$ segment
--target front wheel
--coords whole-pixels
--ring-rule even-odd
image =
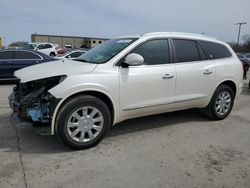
[[[100,99],[93,96],[86,95],[84,96],[79,96],[72,99],[65,103],[61,110],[59,111],[58,116],[56,129],[58,137],[66,144],[74,148],[79,149],[83,149],[92,147],[98,144],[102,140],[109,129],[111,124],[111,115],[109,110],[106,104]]]
[[[211,119],[216,120],[221,120],[227,117],[231,111],[234,103],[234,93],[232,89],[229,86],[225,85],[220,85],[215,91],[215,92],[208,106],[204,109],[205,115]]]

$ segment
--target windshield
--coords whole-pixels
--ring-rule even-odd
[[[29,50],[30,49],[34,50],[35,49],[34,45],[30,44],[26,44],[28,45],[26,46]]]
[[[121,38],[117,39],[113,39],[108,41],[103,44],[96,47],[83,54],[74,60],[85,62],[94,63],[99,64],[107,62],[109,60],[136,40],[138,39],[136,38]]]
[[[37,44],[30,43],[27,45],[29,45],[31,49],[35,49],[37,45]]]

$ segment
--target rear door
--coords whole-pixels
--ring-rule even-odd
[[[9,79],[13,78],[13,71],[11,62],[14,60],[14,51],[1,51],[0,54],[0,80],[3,79]]]
[[[175,56],[176,74],[177,72],[175,102],[177,108],[180,107],[201,107],[209,98],[214,87],[215,71],[215,64],[213,61],[209,60],[199,42],[194,40],[180,39],[172,39],[172,42]]]

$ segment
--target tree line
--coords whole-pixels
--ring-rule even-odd
[[[243,43],[236,44],[238,43],[235,42],[228,42],[228,44],[232,47],[235,52],[242,53],[250,53],[250,34],[246,35],[245,35],[241,38],[243,39]]]

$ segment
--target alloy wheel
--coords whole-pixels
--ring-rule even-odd
[[[100,133],[103,128],[104,120],[102,113],[97,108],[90,106],[84,106],[74,111],[70,116],[67,123],[67,132],[71,139],[75,140],[74,141],[82,143],[91,141],[97,137]]]
[[[227,91],[222,91],[222,93],[221,91],[216,99],[215,105],[215,109],[216,113],[220,115],[220,116],[224,116],[229,110],[231,106],[232,102],[232,99],[230,93]]]

